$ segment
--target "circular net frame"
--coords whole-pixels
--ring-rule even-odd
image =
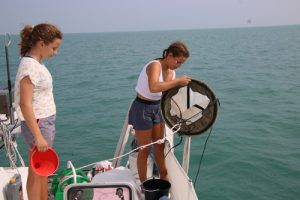
[[[190,124],[185,123],[181,123],[181,127],[178,133],[191,136],[194,135],[199,135],[206,132],[214,123],[217,117],[219,105],[218,99],[212,90],[204,83],[200,81],[196,80],[192,80],[188,85],[193,92],[198,92],[203,95],[207,96],[209,98],[210,102],[206,108],[202,112],[202,117],[194,122]],[[182,119],[176,115],[170,115],[172,97],[178,93],[179,89],[183,87],[187,87],[186,85],[181,87],[176,87],[171,89],[164,92],[161,99],[161,109],[162,115],[165,121],[169,128],[170,128],[179,123],[182,122]]]

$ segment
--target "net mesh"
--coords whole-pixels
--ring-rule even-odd
[[[161,101],[161,109],[162,115],[166,123],[170,128],[177,124],[181,125],[179,132],[180,134],[189,135],[198,135],[203,133],[207,131],[214,123],[217,117],[219,105],[218,99],[212,90],[204,83],[200,81],[196,80],[192,80],[188,86],[178,87],[173,88],[163,93]]]

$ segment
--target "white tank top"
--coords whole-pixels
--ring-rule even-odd
[[[159,78],[159,82],[163,82],[162,68],[161,63],[157,60],[153,60],[149,62],[143,67],[143,68],[139,76],[136,87],[135,86],[135,91],[144,97],[148,99],[156,101],[156,100],[160,100],[162,95],[162,92],[160,92],[154,93],[150,92],[148,81],[147,68],[150,64],[154,62],[158,62],[160,65],[161,69]],[[172,72],[174,72],[173,79],[175,78],[175,71]]]

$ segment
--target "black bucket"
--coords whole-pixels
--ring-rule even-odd
[[[171,185],[168,181],[160,179],[153,179],[155,178],[144,181],[142,184],[142,187],[144,191],[145,196],[145,200],[159,200],[160,197],[164,196],[168,196]]]

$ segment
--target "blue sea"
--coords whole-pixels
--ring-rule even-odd
[[[63,42],[58,55],[45,62],[54,78],[54,91],[57,108],[57,133],[54,147],[60,157],[60,169],[66,168],[66,161],[71,160],[76,168],[90,163],[112,158],[125,117],[131,101],[135,95],[134,88],[139,73],[144,64],[151,59],[160,57],[164,49],[175,40],[185,41],[192,55],[177,72],[178,76],[185,74],[194,79],[203,81],[215,92],[221,104],[218,116],[207,144],[195,188],[200,200],[254,200],[296,200],[300,198],[300,26],[280,26],[271,27],[194,30],[137,32],[97,33],[65,34]],[[189,175],[194,182],[205,142],[208,132],[201,135],[192,137],[192,145]],[[19,35],[12,35],[12,44],[9,51],[11,78],[13,83],[19,60],[18,49]],[[4,54],[4,36],[0,35],[0,86],[7,86]],[[27,160],[26,149],[21,136],[18,137],[19,149]],[[1,148],[0,153],[0,165],[7,165],[8,161]],[[183,143],[174,151],[181,156]]]

